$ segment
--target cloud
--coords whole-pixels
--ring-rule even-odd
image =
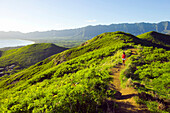
[[[87,20],[87,22],[92,23],[98,21],[94,19],[92,20]]]

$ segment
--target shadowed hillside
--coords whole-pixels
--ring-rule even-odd
[[[144,39],[153,43],[162,45],[170,47],[170,35],[168,35],[160,33],[153,31],[151,31],[146,33],[136,36],[142,39]]]

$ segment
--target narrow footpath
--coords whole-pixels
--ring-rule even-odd
[[[121,69],[122,71],[125,67],[124,65],[120,64],[116,67],[111,69],[113,77],[113,82],[111,84],[112,87],[118,91],[118,97],[115,97],[117,98],[113,100],[118,106],[116,108],[114,112],[117,113],[150,113],[147,109],[147,108],[141,105],[139,105],[135,102],[134,97],[138,95],[138,92],[134,90],[134,88],[133,87],[129,87],[123,88],[121,87],[121,83],[119,77],[120,79],[120,75]],[[132,53],[132,56],[136,51],[135,49],[131,49]],[[128,60],[127,58],[126,62]]]

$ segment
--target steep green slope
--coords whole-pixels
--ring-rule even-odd
[[[86,45],[79,47],[70,49],[56,55],[54,55],[32,66],[31,67],[13,75],[6,77],[5,76],[1,77],[0,88],[1,92],[0,97],[1,110],[6,111],[17,112],[22,111],[29,112],[43,112],[47,111],[54,112],[76,112],[84,110],[88,112],[94,112],[96,107],[102,103],[103,99],[114,94],[109,93],[110,89],[106,90],[108,86],[108,82],[111,80],[109,72],[105,69],[116,64],[121,61],[116,51],[124,47],[128,47],[130,43],[124,43],[124,40],[115,38],[117,35],[121,35],[118,33],[110,33],[113,37],[103,38],[95,41]],[[126,35],[122,35],[122,38],[127,36]],[[80,106],[78,110],[76,106]],[[110,34],[108,33],[106,36]],[[72,109],[69,108],[72,107]]]
[[[59,47],[53,44],[49,43],[44,43],[40,44],[34,44],[19,48],[20,49],[13,49],[5,51],[2,52],[2,56],[0,58],[0,67],[4,67],[8,65],[15,64],[19,66],[21,68],[23,68],[34,64],[52,55],[60,52],[66,50],[66,48]]]
[[[165,49],[159,48],[159,49],[151,47],[144,47],[140,49],[139,48],[137,53],[128,58],[129,59],[127,63],[128,66],[125,68],[121,75],[121,81],[124,85],[127,84],[132,86],[136,89],[138,90],[139,94],[137,99],[137,103],[141,104],[145,104],[151,112],[156,113],[169,113],[170,109],[169,110],[170,99],[169,101],[170,92],[170,88],[169,90],[170,84],[170,57],[170,51],[166,51]]]
[[[6,80],[5,83],[5,84],[10,84],[10,85],[7,86],[13,85],[11,87],[16,84],[11,84],[14,81],[13,80],[17,81],[21,79],[22,80],[30,78],[34,75],[38,73],[44,72],[46,70],[57,65],[62,64],[62,63],[78,57],[85,54],[89,53],[89,52],[101,51],[101,49],[106,49],[107,51],[110,50],[110,53],[107,54],[111,54],[112,52],[109,48],[117,49],[117,50],[121,48],[130,47],[131,44],[129,43],[123,43],[126,42],[129,38],[133,38],[131,37],[129,37],[123,34],[120,34],[123,32],[116,32],[114,33],[104,33],[98,36],[102,36],[103,38],[93,41],[93,43],[90,43],[86,45],[75,48],[70,49],[60,53],[52,56],[34,65],[22,72],[18,74],[16,75],[18,76],[13,77],[13,79]],[[122,36],[118,39],[117,40],[117,36],[121,36],[120,35]],[[124,41],[123,38],[127,38],[128,39]],[[95,36],[94,40],[96,38]],[[100,53],[103,54],[103,53],[104,52]],[[90,39],[89,41],[91,41]],[[103,57],[102,55],[101,57]],[[108,38],[105,38],[106,37]]]
[[[153,31],[151,31],[137,36],[139,38],[144,39],[153,43],[163,45],[169,47],[170,47],[170,35],[168,35],[160,33]]]
[[[109,89],[109,83],[113,80],[111,79],[109,69],[115,66],[121,62],[121,56],[122,52],[126,50],[127,57],[132,53],[127,49],[137,47],[141,49],[144,48],[138,44],[144,45],[151,44],[151,42],[145,41],[134,36],[123,32],[111,32],[109,33],[104,33],[93,38],[94,39],[89,40],[78,47],[67,50],[52,56],[22,71],[12,75],[0,77],[0,108],[2,112],[105,112],[102,110],[106,107],[104,103],[107,98],[114,98],[115,91]],[[134,62],[138,62],[144,58],[142,57],[134,57],[136,58]],[[132,74],[133,70],[129,70],[127,75]],[[129,62],[133,60],[133,55],[129,61]],[[167,61],[169,63],[169,56]],[[129,65],[126,67],[130,67],[130,63]],[[167,50],[163,50],[164,52]],[[163,57],[167,57],[166,55]]]

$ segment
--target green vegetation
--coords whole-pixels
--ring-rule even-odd
[[[165,106],[165,101],[168,101],[170,94],[170,88],[169,90],[170,84],[170,67],[170,51],[166,51],[166,50],[161,48],[161,49],[150,47],[144,47],[144,48],[140,50],[139,48],[138,52],[139,53],[130,57],[129,56],[129,61],[127,63],[128,66],[127,67],[121,75],[122,83],[124,83],[130,78],[131,78],[135,88],[141,93],[142,91],[141,98],[137,101],[141,101],[138,103],[146,104],[150,110],[150,111],[155,112],[167,112]],[[161,109],[157,109],[159,108],[159,104],[163,104],[165,108]]]
[[[122,73],[121,78],[122,84],[125,84],[128,79],[131,78],[133,83],[138,83],[144,85],[144,87],[138,87],[134,86],[140,93],[144,93],[152,95],[153,97],[156,96],[160,99],[166,100],[169,96],[169,80],[168,76],[170,73],[169,64],[170,56],[169,58],[170,51],[163,49],[156,48],[152,47],[145,47],[148,45],[152,46],[152,45],[156,46],[154,43],[138,38],[130,34],[122,32],[110,32],[101,34],[86,42],[77,47],[75,47],[49,57],[17,73],[7,76],[7,75],[0,77],[0,108],[2,112],[51,112],[49,113],[58,112],[71,112],[69,113],[78,112],[104,112],[104,106],[103,106],[106,102],[105,100],[109,98],[113,99],[116,92],[117,91],[109,89],[109,85],[112,80],[109,69],[121,63],[121,55],[124,50],[127,53],[128,59],[127,65],[125,69]],[[137,100],[139,104],[146,104],[151,112],[167,112],[167,109],[157,109],[161,103],[153,99],[146,99],[142,98]],[[3,52],[2,57],[7,55],[16,53],[18,50],[16,49]],[[137,51],[133,56],[129,48],[137,48]]]
[[[58,54],[52,56],[34,65],[29,68],[24,70],[9,77],[1,77],[0,87],[1,91],[3,91],[0,95],[1,110],[5,112],[7,111],[16,112],[30,112],[28,111],[35,112],[76,112],[80,111],[89,112],[95,112],[97,108],[98,111],[102,110],[100,105],[103,103],[104,99],[109,97],[109,96],[113,97],[114,92],[110,93],[108,86],[109,82],[112,80],[107,69],[108,68],[113,66],[120,61],[114,60],[111,58],[115,57],[119,57],[119,53],[118,55],[116,51],[122,48],[128,46],[121,38],[117,40],[113,37],[100,39],[86,45],[75,48],[70,49]],[[114,33],[111,35],[120,36],[118,35],[122,35],[118,33]],[[126,34],[121,36],[126,37]],[[117,56],[111,56],[115,54]]]
[[[153,43],[163,45],[169,47],[170,47],[170,35],[168,35],[160,33],[153,31],[151,31],[146,33],[136,36],[142,39],[144,39],[152,42]]]
[[[18,46],[16,47],[10,47],[0,48],[0,51],[5,51],[13,49],[17,49],[22,47],[24,46]]]
[[[40,44],[34,44],[26,46],[16,49],[12,49],[5,51],[3,51],[1,56],[0,59],[0,67],[4,67],[12,64],[15,64],[21,68],[24,68],[32,65],[52,55],[60,52],[66,50],[65,48],[59,47],[53,44],[49,43],[42,43]]]

